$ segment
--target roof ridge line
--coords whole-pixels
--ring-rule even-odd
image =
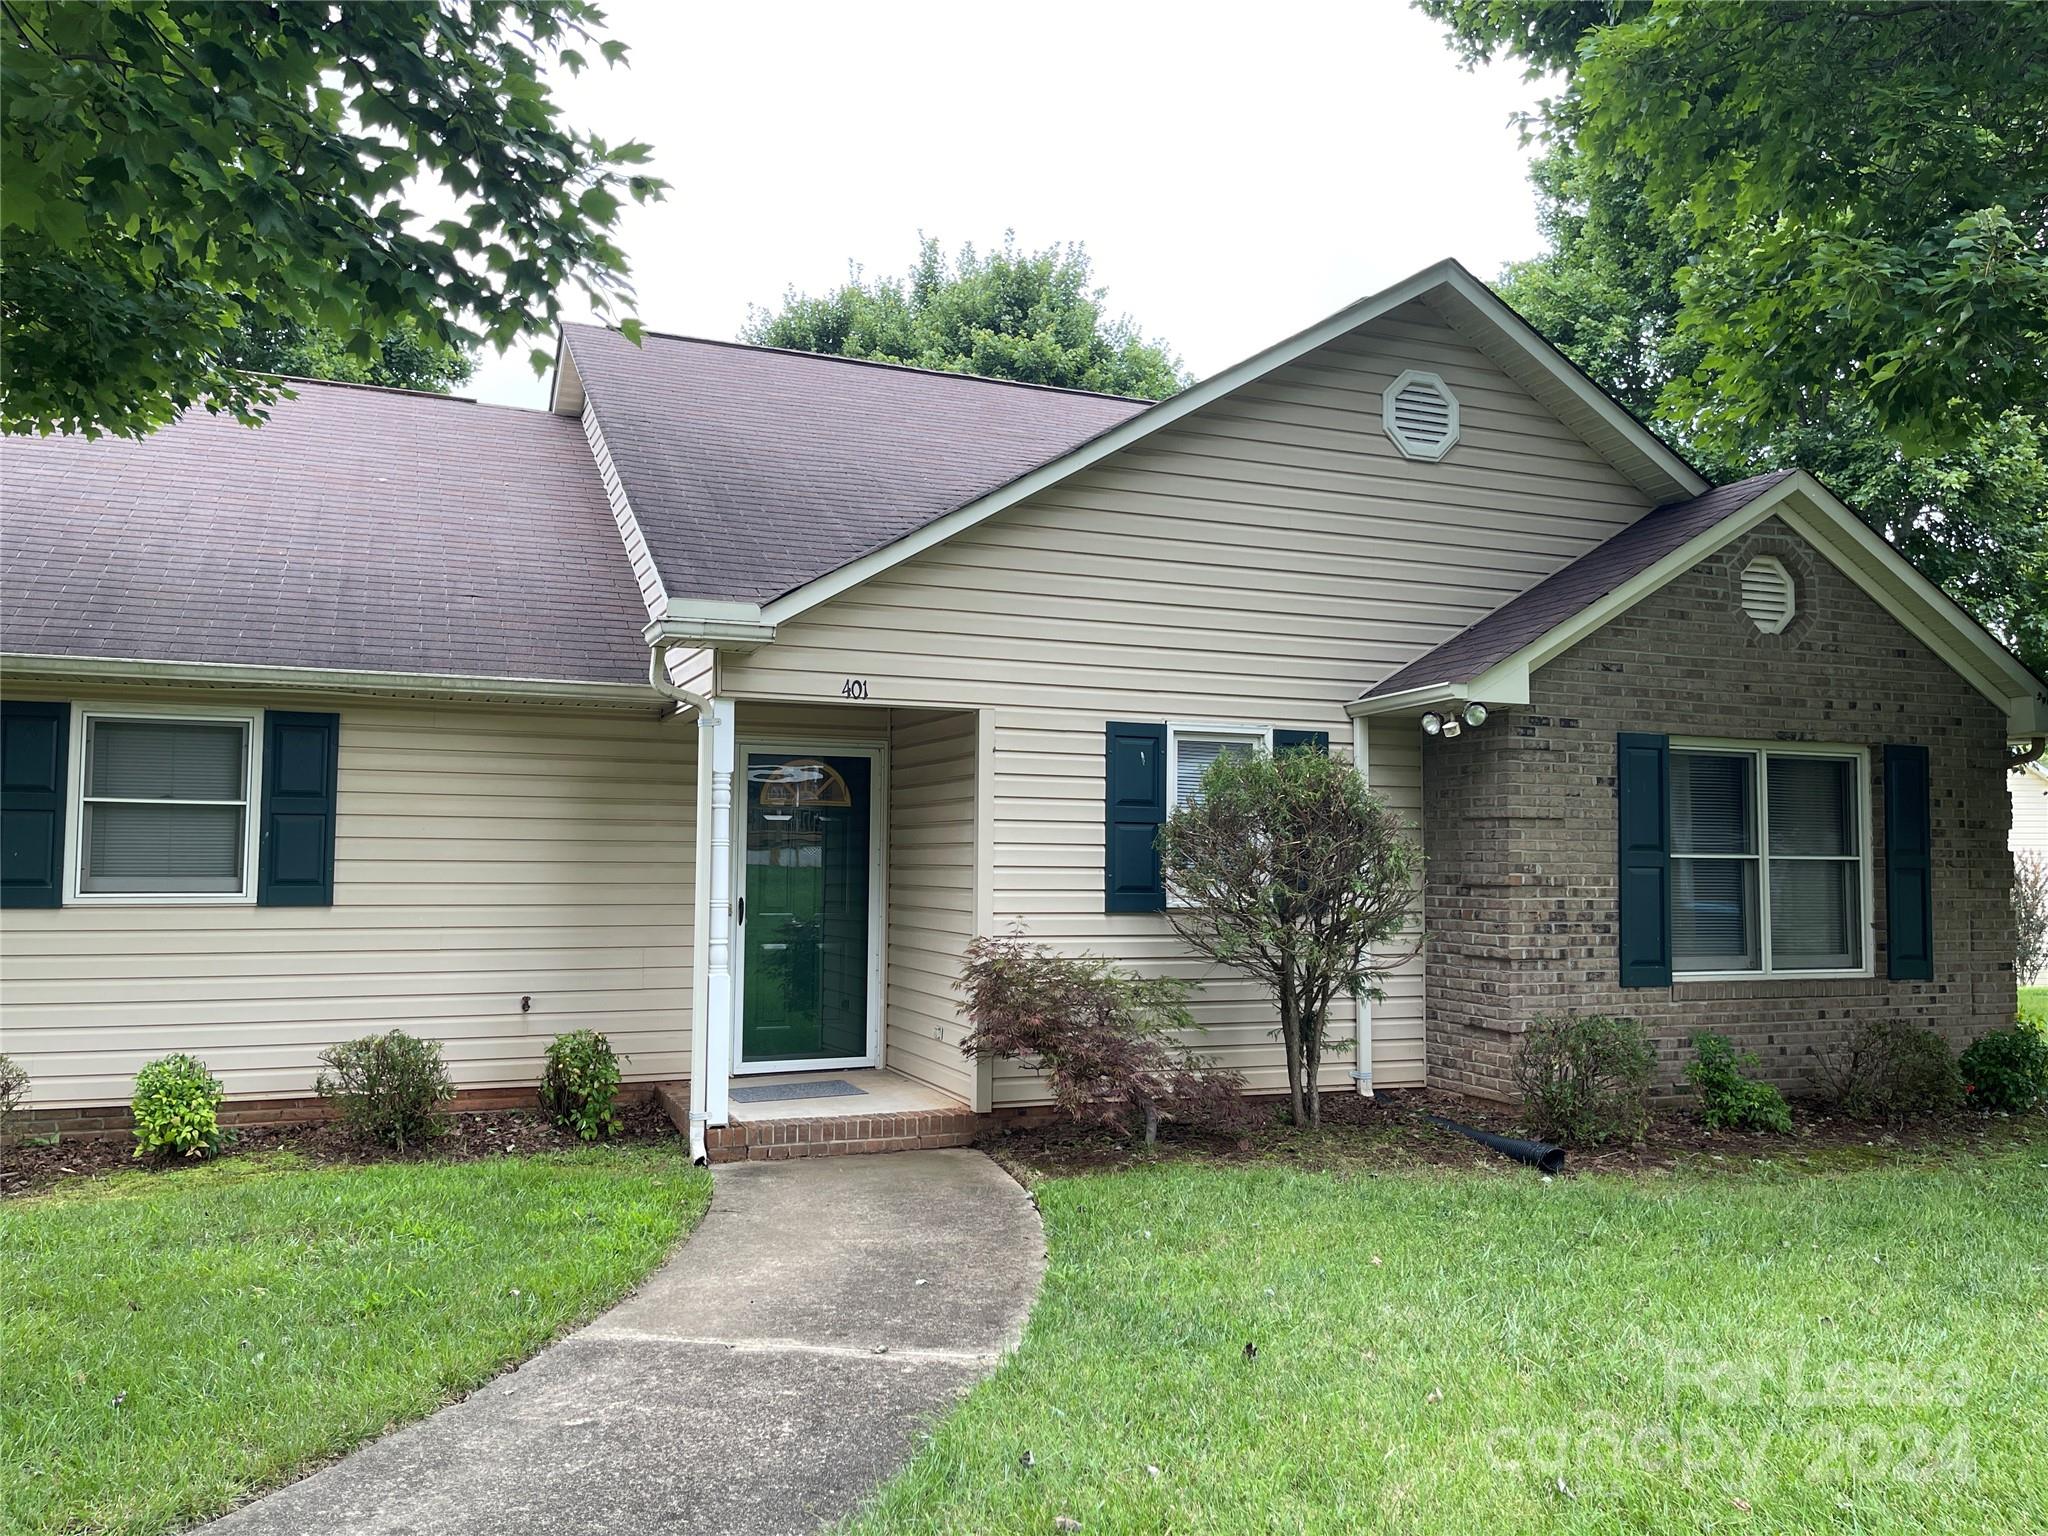
[[[307,384],[330,388],[441,400],[474,405],[485,404],[479,397],[360,381],[321,378],[260,369],[237,370],[251,377],[278,379],[290,385]]]
[[[1160,403],[1160,399],[1011,379],[956,370],[932,368],[884,359],[865,358],[680,333],[645,329],[644,337],[829,363],[854,365],[949,379],[994,384],[1014,388],[1134,404],[1147,407]],[[564,330],[573,325],[612,334],[622,334],[617,327],[588,322],[564,322]]]

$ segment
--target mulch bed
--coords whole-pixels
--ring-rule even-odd
[[[1535,1171],[1425,1119],[1431,1113],[1497,1134],[1530,1138],[1514,1107],[1436,1089],[1383,1090],[1371,1100],[1349,1092],[1324,1094],[1321,1133],[1300,1133],[1282,1123],[1284,1108],[1255,1102],[1256,1121],[1240,1131],[1220,1131],[1165,1125],[1154,1149],[1095,1128],[1061,1125],[993,1134],[976,1143],[1023,1178],[1106,1171],[1157,1161],[1279,1165],[1319,1171],[1362,1171],[1477,1166],[1536,1176]],[[1822,1106],[1794,1101],[1792,1135],[1708,1130],[1689,1114],[1672,1108],[1655,1111],[1642,1144],[1569,1152],[1565,1173],[1658,1171],[1870,1150],[1876,1153],[1967,1152],[2013,1128],[2009,1118],[1967,1111],[1894,1129],[1832,1116]]]
[[[465,1162],[493,1157],[565,1150],[584,1145],[571,1133],[560,1130],[536,1109],[453,1113],[448,1118],[448,1132],[427,1146],[401,1152],[358,1138],[337,1124],[237,1128],[215,1161],[287,1150],[315,1165],[341,1165],[399,1161]],[[0,1197],[29,1193],[65,1181],[132,1169],[156,1170],[187,1165],[182,1159],[135,1159],[132,1138],[61,1141],[54,1145],[0,1149]],[[676,1128],[652,1101],[621,1105],[624,1128],[617,1142],[656,1142],[677,1140]]]

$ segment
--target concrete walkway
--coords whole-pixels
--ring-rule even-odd
[[[215,1536],[485,1533],[796,1533],[846,1513],[909,1454],[917,1431],[990,1369],[1017,1338],[1043,1272],[1044,1244],[1036,1209],[1022,1190],[979,1152],[928,1152],[731,1165],[716,1169],[713,1204],[702,1225],[640,1291],[584,1329],[451,1406],[207,1527]]]

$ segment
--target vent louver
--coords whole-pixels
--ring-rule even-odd
[[[1459,405],[1439,375],[1411,370],[1400,375],[1383,396],[1383,420],[1389,437],[1407,458],[1434,461],[1442,458],[1459,438]]]
[[[1766,634],[1781,634],[1790,624],[1796,613],[1795,587],[1791,574],[1779,560],[1770,556],[1759,556],[1743,568],[1740,580],[1741,606],[1760,631]]]

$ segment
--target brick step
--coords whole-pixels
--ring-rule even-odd
[[[724,1127],[711,1128],[706,1134],[706,1150],[712,1163],[779,1160],[803,1157],[870,1154],[971,1145],[983,1128],[982,1118],[964,1107],[957,1109],[838,1115],[749,1121],[737,1118]],[[688,1135],[688,1082],[659,1084],[656,1091],[659,1102],[681,1133]]]

